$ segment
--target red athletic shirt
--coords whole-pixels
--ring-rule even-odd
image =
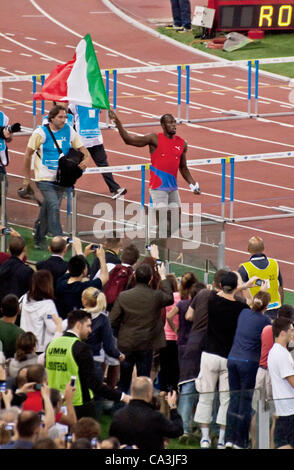
[[[267,368],[267,360],[269,352],[272,347],[274,343],[273,337],[272,326],[270,325],[266,325],[262,331],[261,338],[262,345],[261,348],[261,353],[259,365],[263,367]]]
[[[158,133],[158,146],[154,153],[150,155],[151,159],[150,176],[150,188],[159,190],[168,191],[177,190],[177,175],[181,158],[184,148],[184,140],[180,137],[175,135],[171,139],[166,137],[163,133]]]

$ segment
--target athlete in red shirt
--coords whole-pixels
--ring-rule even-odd
[[[165,114],[161,117],[160,122],[164,133],[153,133],[142,136],[132,135],[125,130],[121,122],[113,110],[109,110],[109,118],[114,121],[122,138],[126,144],[140,147],[149,146],[151,159],[150,174],[150,191],[152,198],[154,207],[166,207],[171,205],[180,207],[181,203],[178,194],[177,176],[178,170],[189,185],[194,194],[200,194],[199,184],[194,180],[187,166],[186,156],[187,152],[187,143],[180,137],[176,135],[176,119],[170,114]]]

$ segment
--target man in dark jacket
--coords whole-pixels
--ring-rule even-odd
[[[153,385],[152,381],[149,377],[141,376],[136,378],[132,381],[131,392],[131,400],[129,404],[115,413],[110,427],[109,436],[118,438],[121,444],[136,445],[139,449],[154,450],[159,450],[164,448],[164,438],[175,438],[183,434],[183,425],[181,416],[177,413],[176,396],[176,392],[168,393],[167,400],[170,410],[170,420],[165,417],[160,411],[154,409],[151,403],[153,395]]]
[[[151,370],[153,346],[162,338],[162,347],[165,347],[164,328],[164,322],[161,316],[161,309],[166,306],[172,305],[174,301],[172,287],[167,279],[164,264],[160,266],[159,271],[161,278],[161,288],[156,290],[149,287],[152,277],[152,270],[150,266],[144,263],[139,266],[135,271],[136,283],[135,287],[120,293],[111,311],[110,316],[111,325],[117,335],[118,341],[118,348],[126,355],[126,359],[121,365],[121,375],[118,387],[127,394],[131,381],[134,364],[137,368],[137,375],[149,376]]]
[[[0,266],[0,299],[1,301],[6,294],[15,294],[19,298],[29,290],[30,282],[33,273],[33,269],[24,263],[24,259],[26,256],[26,251],[25,240],[21,237],[14,237],[10,240],[9,247],[11,257]]]
[[[66,270],[67,270],[68,264],[64,259],[64,257],[68,249],[69,245],[64,237],[60,236],[56,236],[52,238],[52,239],[48,248],[49,252],[51,252],[51,256],[47,260],[43,260],[39,261],[36,265],[37,270],[45,269],[50,271],[53,277],[54,281],[54,285],[56,284],[56,280],[60,277],[65,274]]]

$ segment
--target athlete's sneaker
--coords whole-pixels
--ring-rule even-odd
[[[127,189],[125,188],[119,188],[119,189],[111,193],[112,195],[112,199],[114,199],[114,200],[123,195],[127,193]]]
[[[210,448],[211,442],[210,440],[206,439],[201,439],[200,444],[201,449],[206,449]]]

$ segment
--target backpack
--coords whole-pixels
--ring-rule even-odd
[[[134,272],[132,266],[124,266],[119,264],[112,269],[109,274],[109,278],[108,282],[104,285],[103,291],[106,297],[108,306],[113,304],[117,298],[120,292],[121,292],[127,288],[130,280]]]

